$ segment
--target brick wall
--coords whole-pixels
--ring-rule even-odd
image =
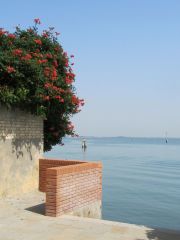
[[[7,109],[0,105],[0,197],[17,194],[29,191],[33,189],[38,187],[38,160],[43,154],[43,119],[17,109]]]
[[[49,163],[49,168],[46,167],[46,170],[45,172],[41,173],[40,182],[41,189],[44,190],[44,184],[42,185],[41,181],[46,182],[46,215],[51,216],[57,216],[61,215],[65,213],[70,213],[78,209],[90,206],[92,204],[99,202],[101,203],[102,195],[102,167],[101,163],[86,162],[74,161],[67,161],[59,160],[59,166],[55,167],[55,165],[58,165],[58,160],[45,160],[45,165],[47,166]],[[40,173],[42,167],[44,170],[43,160],[40,160]],[[46,180],[44,181],[44,173],[46,176]],[[53,162],[51,166],[51,161]]]
[[[64,160],[48,159],[39,159],[39,191],[44,192],[46,192],[46,174],[47,168],[58,167],[66,166],[68,165],[72,165],[80,163],[84,163],[80,161]]]
[[[38,139],[42,139],[43,137],[43,123],[41,118],[35,116],[21,111],[17,109],[15,110],[8,110],[0,105],[0,134],[1,138],[10,139],[26,139],[24,140],[31,139],[29,140]]]

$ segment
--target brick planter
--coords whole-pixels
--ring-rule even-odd
[[[40,159],[39,164],[39,190],[46,193],[46,216],[58,216],[67,213],[71,213],[77,215],[86,216],[90,216],[100,218],[101,212],[102,186],[102,163],[88,162],[74,161],[58,160]]]

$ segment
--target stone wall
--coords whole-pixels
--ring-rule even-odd
[[[38,187],[38,160],[42,157],[43,153],[43,119],[21,111],[17,109],[12,110],[8,110],[4,107],[0,105],[0,197],[11,196],[30,191]]]

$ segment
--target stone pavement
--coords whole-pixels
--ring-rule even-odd
[[[37,192],[26,194],[18,198],[9,198],[0,200],[0,240],[41,240],[39,239],[48,240],[149,240],[180,240],[180,233],[167,231],[154,230],[143,226],[100,220],[65,215],[56,218],[52,217],[47,217],[43,215],[45,198],[44,194]]]

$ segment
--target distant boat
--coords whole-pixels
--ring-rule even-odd
[[[167,131],[165,134],[165,142],[168,143]]]

